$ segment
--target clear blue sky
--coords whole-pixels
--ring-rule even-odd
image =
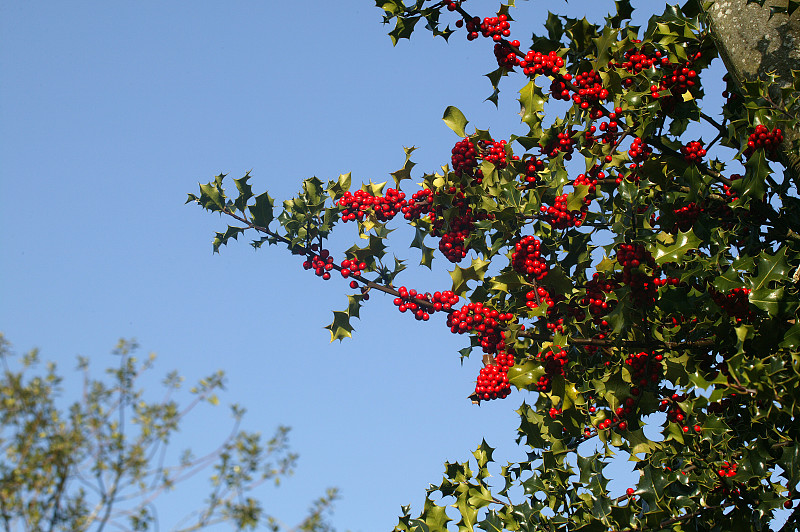
[[[373,1],[279,3],[267,1],[77,1],[3,2],[0,6],[0,184],[2,195],[0,328],[19,353],[35,347],[69,373],[78,354],[89,357],[97,371],[115,362],[109,354],[118,337],[136,337],[146,352],[158,352],[157,375],[177,368],[191,381],[222,367],[229,375],[223,403],[238,402],[248,409],[244,427],[269,435],[277,424],[292,425],[291,445],[300,455],[299,471],[278,490],[259,491],[267,510],[291,524],[301,518],[308,503],[330,485],[342,489],[334,518],[336,528],[367,532],[392,529],[402,503],[419,511],[427,484],[440,480],[444,461],[464,461],[485,436],[500,462],[525,456],[513,443],[522,393],[477,407],[467,400],[481,363],[477,356],[460,366],[457,351],[468,342],[447,332],[440,315],[424,325],[396,312],[389,298],[375,296],[363,310],[353,339],[331,345],[324,327],[346,303],[347,283],[341,279],[324,282],[301,269],[301,260],[275,247],[255,252],[244,239],[213,255],[210,240],[227,222],[183,201],[218,172],[237,177],[252,169],[254,189],[282,200],[295,194],[302,179],[315,175],[326,181],[351,170],[354,181],[384,181],[403,164],[403,146],[419,146],[414,158],[420,170],[432,171],[448,161],[456,137],[440,120],[445,106],[456,105],[470,118],[470,127],[490,128],[497,139],[520,131],[515,91],[522,85],[520,78],[506,78],[498,110],[484,100],[492,90],[484,74],[496,68],[490,43],[453,36],[450,45],[423,32],[393,48]],[[598,20],[614,5],[611,0],[518,2],[512,32],[522,42],[552,11]],[[227,425],[224,408],[206,410],[184,429],[175,447],[210,448]],[[416,271],[403,278],[407,285],[430,291],[449,288],[450,280],[439,257],[436,272]],[[163,531],[195,505],[186,497],[172,498],[161,511]],[[499,3],[471,0],[466,7],[483,17],[492,13]],[[331,247],[341,252],[355,236],[349,226]],[[419,256],[402,241],[394,250],[415,264]]]

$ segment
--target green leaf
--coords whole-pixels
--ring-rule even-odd
[[[529,361],[521,365],[516,365],[509,368],[508,373],[509,382],[518,389],[528,389],[538,381],[540,377],[545,374],[545,369],[539,362]]]
[[[201,195],[198,201],[205,209],[212,211],[222,211],[225,207],[225,197],[221,185],[222,180],[225,176],[223,173],[215,177],[215,183],[200,184]]]
[[[454,269],[450,274],[453,281],[452,291],[459,296],[463,296],[467,289],[467,282],[471,280],[479,281],[483,279],[491,261],[485,261],[479,258],[474,258],[469,268],[462,268],[456,265]]]
[[[465,127],[468,121],[462,112],[456,107],[452,106],[448,106],[445,110],[442,118],[449,128],[462,138],[466,137]]]
[[[673,245],[665,246],[659,242],[656,247],[656,250],[653,256],[657,264],[661,265],[668,262],[677,262],[681,260],[687,251],[694,249],[698,249],[700,245],[700,241],[691,230],[684,232],[679,232],[675,237]]]
[[[390,174],[394,181],[397,189],[399,190],[401,181],[411,179],[411,171],[416,164],[410,160],[410,154],[417,148],[413,147],[404,147],[405,155],[405,162],[403,168]]]
[[[533,79],[520,91],[520,98],[518,99],[521,109],[520,114],[522,122],[530,126],[531,130],[535,130],[541,127],[541,124],[544,113],[544,105],[548,98],[543,92],[541,88],[537,86]]]
[[[246,182],[251,178],[249,171],[246,175],[239,179],[233,179],[239,193],[239,195],[235,201],[234,205],[238,211],[244,213],[250,199],[253,195],[251,186]]]
[[[274,201],[267,192],[265,192],[255,197],[255,204],[249,207],[252,219],[252,223],[255,225],[266,228],[273,219],[274,215],[273,211]]]
[[[340,311],[333,311],[334,319],[332,323],[324,328],[329,330],[331,334],[331,343],[335,340],[342,340],[347,337],[352,337],[351,332],[354,330],[349,321],[350,317],[348,312]]]

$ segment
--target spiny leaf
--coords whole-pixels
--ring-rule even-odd
[[[417,148],[413,147],[404,147],[405,155],[404,167],[390,174],[394,180],[396,188],[399,190],[401,181],[411,179],[411,171],[416,164],[410,160],[410,154]]]
[[[521,109],[520,114],[522,122],[530,126],[531,130],[537,130],[541,125],[543,115],[544,105],[548,98],[543,92],[541,88],[540,89],[532,79],[520,92],[520,96],[519,100]]]
[[[488,268],[490,261],[485,261],[479,258],[474,258],[469,268],[463,268],[456,266],[450,274],[453,281],[452,291],[459,296],[463,296],[467,289],[467,282],[471,280],[479,281],[482,280]]]
[[[266,228],[273,219],[274,215],[273,210],[274,204],[274,200],[269,196],[268,191],[256,196],[255,204],[249,207],[252,219],[252,223],[258,226]]]
[[[335,340],[342,340],[347,337],[352,337],[351,333],[354,329],[350,324],[348,312],[342,311],[333,311],[334,319],[332,323],[324,328],[329,330],[331,334],[331,343]]]
[[[684,232],[680,232],[675,236],[675,240],[673,244],[668,246],[659,243],[653,256],[657,264],[661,265],[668,262],[677,262],[681,260],[687,251],[694,249],[698,249],[700,245],[700,241],[691,230]]]

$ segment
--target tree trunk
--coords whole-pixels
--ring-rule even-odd
[[[773,72],[777,74],[782,87],[791,84],[796,76],[800,75],[800,8],[791,15],[777,13],[770,18],[770,6],[786,6],[788,0],[767,0],[762,8],[756,3],[747,4],[747,0],[716,0],[707,11],[711,29],[721,57],[729,72],[740,86],[744,80],[765,79],[766,74]],[[800,174],[800,155],[792,147],[792,142],[800,138],[800,130],[784,131],[785,140],[781,152],[781,161],[795,176]]]

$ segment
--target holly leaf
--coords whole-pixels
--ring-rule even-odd
[[[233,179],[239,193],[239,197],[234,201],[234,205],[237,210],[244,213],[248,202],[253,197],[252,188],[247,182],[250,178],[250,172],[248,171],[245,176],[239,179]]]
[[[765,289],[770,287],[770,283],[784,281],[789,278],[789,267],[786,261],[786,247],[779,250],[775,255],[769,255],[766,251],[762,251],[758,256],[758,276],[754,278],[750,279],[750,289],[754,291]]]
[[[543,92],[541,88],[537,86],[535,82],[532,80],[520,90],[520,114],[522,122],[527,123],[532,130],[538,129],[541,125],[543,115],[544,105],[548,98]]]
[[[464,295],[467,289],[467,282],[471,280],[479,281],[483,279],[491,261],[485,261],[476,257],[469,268],[462,268],[456,265],[454,269],[450,274],[453,281],[452,291],[456,294],[460,296]]]
[[[675,236],[674,243],[668,246],[658,242],[656,246],[656,250],[653,256],[657,264],[661,265],[668,262],[677,262],[681,260],[687,251],[699,248],[701,242],[691,230],[684,232],[680,232]]]
[[[455,106],[448,106],[445,110],[442,119],[451,130],[455,132],[458,136],[463,138],[466,137],[465,127],[468,121],[463,113]]]
[[[201,195],[199,199],[194,196],[190,196],[190,199],[195,199],[201,206],[210,211],[222,211],[225,207],[225,196],[221,184],[225,174],[221,174],[215,177],[215,183],[200,184]]]
[[[767,312],[772,316],[776,316],[780,313],[780,309],[784,293],[782,286],[781,288],[776,289],[764,288],[756,290],[752,290],[748,296],[750,303]]]
[[[249,207],[252,219],[252,223],[255,225],[266,228],[273,219],[274,217],[273,209],[274,205],[274,201],[267,192],[265,192],[255,197],[255,204]]]
[[[330,180],[327,189],[328,194],[334,202],[341,198],[343,196],[344,192],[349,190],[351,185],[351,173],[344,174],[341,174],[336,182]]]
[[[227,245],[229,239],[233,238],[238,241],[238,235],[245,231],[245,228],[231,226],[229,225],[225,233],[215,232],[215,238],[213,242],[213,252],[218,254],[219,248],[223,245]]]
[[[347,337],[352,337],[351,333],[354,329],[350,324],[350,315],[344,311],[333,311],[334,319],[332,323],[324,328],[329,330],[331,334],[331,343],[335,340],[342,340]]]
[[[527,389],[534,383],[538,382],[539,378],[545,374],[545,368],[540,364],[533,361],[527,361],[525,364],[512,366],[508,371],[508,375],[509,383],[519,389]]]
[[[574,192],[568,196],[567,209],[571,211],[579,211],[584,205],[584,199],[588,194],[589,189],[589,185],[576,185],[574,188]]]
[[[411,171],[416,164],[410,160],[410,155],[417,148],[413,147],[404,147],[405,155],[405,162],[403,168],[390,174],[394,181],[397,189],[399,189],[401,181],[411,179]]]

